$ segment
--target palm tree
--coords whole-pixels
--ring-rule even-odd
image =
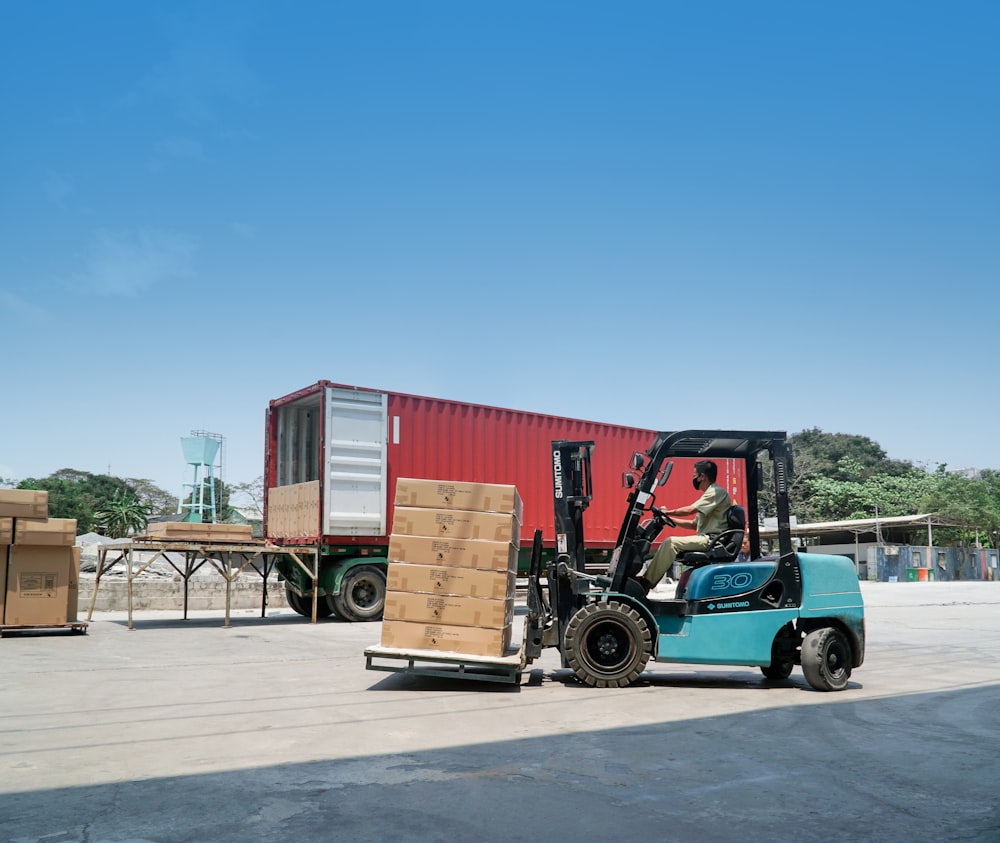
[[[144,531],[148,523],[152,510],[152,505],[141,502],[136,495],[123,489],[119,494],[108,499],[95,513],[95,518],[97,525],[103,527],[106,535],[112,538],[121,538]]]

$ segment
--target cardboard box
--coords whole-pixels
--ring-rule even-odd
[[[516,583],[516,572],[512,570],[477,570],[466,568],[424,565],[399,562],[390,562],[387,575],[387,590],[394,591],[463,596],[494,600],[513,597]]]
[[[414,623],[405,621],[389,620],[382,623],[381,646],[405,650],[426,650],[487,657],[501,657],[505,655],[511,640],[511,625],[501,629],[485,629],[473,627]]]
[[[419,536],[457,538],[510,543],[518,547],[520,536],[520,523],[511,515],[505,514],[429,508],[395,507],[392,533]]]
[[[4,623],[8,564],[9,544],[0,544],[0,624]]]
[[[495,542],[466,539],[438,538],[395,534],[390,535],[388,558],[391,562],[407,562],[416,564],[502,571],[517,571],[518,549],[508,542]]]
[[[81,551],[80,546],[75,546],[71,548],[72,554],[72,561],[70,570],[67,594],[67,600],[66,623],[75,623],[78,619],[79,593],[79,578]]]
[[[398,478],[396,486],[395,505],[399,506],[491,512],[513,515],[520,523],[523,519],[523,505],[515,486],[495,484],[446,481],[423,479]]]
[[[149,524],[146,529],[145,535],[152,538],[182,541],[196,541],[200,542],[217,540],[224,541],[243,541],[248,542],[252,540],[252,527],[248,525],[190,522],[158,522]]]
[[[61,625],[68,622],[68,606],[71,576],[79,582],[73,571],[75,553],[71,547],[15,545],[10,547],[4,620],[5,625]]]
[[[4,518],[0,518],[0,545],[4,545],[13,543],[13,519],[9,517]]]
[[[0,489],[0,517],[8,517],[43,520],[48,518],[48,492],[43,490]]]
[[[387,591],[385,598],[384,619],[478,627],[482,628],[501,629],[511,624],[513,617],[513,598],[493,600],[461,596]]]
[[[43,521],[38,521],[17,519],[15,527],[14,545],[45,546],[73,546],[76,540],[77,530],[77,519],[48,518]]]

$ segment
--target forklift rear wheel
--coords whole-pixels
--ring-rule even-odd
[[[804,638],[801,649],[801,664],[806,680],[814,689],[822,691],[838,691],[846,688],[852,669],[852,655],[850,646],[844,634],[836,628],[826,627],[808,633]]]
[[[632,683],[643,670],[650,656],[652,639],[650,630],[644,619],[634,608],[615,600],[605,603],[592,603],[580,609],[570,620],[565,633],[564,647],[568,663],[578,678],[590,686],[603,687],[625,687]]]
[[[381,620],[384,607],[386,584],[385,576],[380,569],[370,566],[362,566],[349,570],[343,577],[340,594],[333,597],[334,611],[344,620],[356,622]]]
[[[793,643],[797,636],[792,625],[788,623],[778,634],[772,644],[771,653],[771,663],[760,668],[764,677],[770,680],[783,680],[788,678],[793,670],[794,662],[789,653],[793,648]]]
[[[783,680],[788,678],[792,674],[794,664],[790,661],[777,658],[770,663],[770,665],[761,667],[760,669],[764,677],[770,680]]]
[[[289,606],[297,613],[303,616],[311,619],[312,615],[312,602],[311,597],[306,597],[300,596],[286,584],[285,588],[286,600]],[[317,618],[323,618],[327,617],[331,614],[332,610],[329,606],[326,598],[320,597],[317,602]]]

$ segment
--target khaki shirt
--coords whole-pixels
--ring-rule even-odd
[[[714,537],[727,529],[726,512],[731,504],[730,498],[727,492],[716,484],[712,484],[694,504],[696,511],[696,529],[698,534],[707,535]]]

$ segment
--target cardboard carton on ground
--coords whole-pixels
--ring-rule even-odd
[[[388,567],[387,589],[391,591],[463,596],[495,600],[513,597],[516,583],[516,573],[511,570],[504,571],[478,570],[466,568],[413,564],[391,561]]]
[[[390,535],[388,554],[389,562],[407,562],[416,564],[502,571],[517,571],[518,549],[510,542],[496,542],[467,539],[441,538],[405,535],[394,533]]]
[[[9,544],[0,544],[0,624],[4,623],[6,596]]]
[[[14,545],[45,546],[63,546],[68,547],[74,545],[77,533],[77,519],[48,518],[43,521],[24,520],[18,519],[15,524]]]
[[[73,556],[70,571],[67,593],[67,602],[66,623],[75,623],[78,619],[79,589],[79,578],[81,551],[80,546],[75,546],[71,548]]]
[[[28,519],[46,519],[48,515],[48,492],[43,490],[0,489],[0,517],[10,517]]]
[[[512,515],[505,514],[429,508],[395,507],[392,533],[419,536],[478,540],[509,543],[519,546],[520,524]]]
[[[10,548],[4,620],[5,625],[61,625],[70,622],[68,608],[71,578],[78,585],[78,573],[74,568],[76,555],[72,547],[52,546],[31,546],[14,544]]]
[[[416,623],[404,621],[384,620],[382,624],[381,646],[405,650],[426,650],[476,656],[503,657],[511,644],[511,625],[501,629],[486,629],[474,627]]]
[[[491,512],[513,515],[520,523],[523,519],[523,505],[515,486],[509,485],[421,479],[399,478],[396,486],[395,505],[399,506]]]
[[[511,624],[513,617],[513,598],[496,600],[450,595],[386,591],[383,617],[387,619],[425,623],[435,623],[495,629],[501,629]]]
[[[5,545],[13,543],[13,518],[7,517],[0,517],[0,545]]]

